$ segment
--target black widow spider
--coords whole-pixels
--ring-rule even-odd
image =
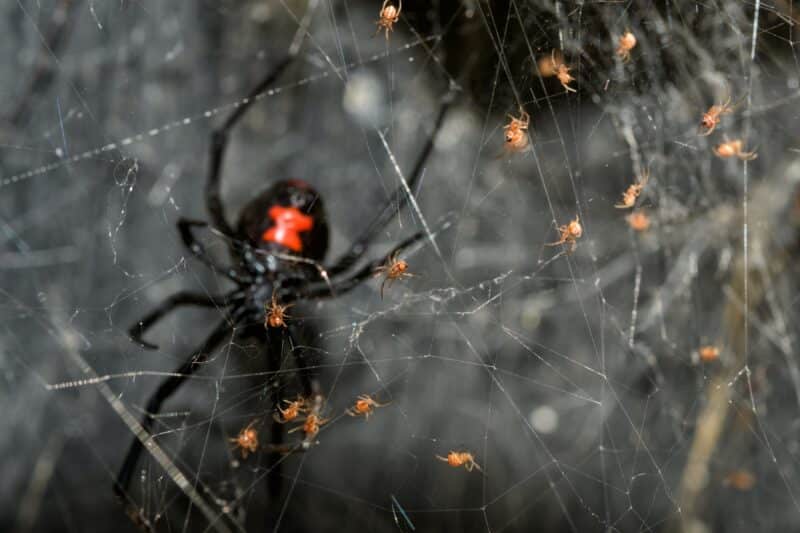
[[[219,267],[193,233],[194,229],[209,226],[207,222],[181,218],[177,224],[181,239],[192,255],[236,284],[234,291],[218,296],[183,291],[174,294],[135,324],[129,331],[130,338],[147,348],[157,348],[143,339],[144,333],[174,309],[185,306],[225,309],[225,317],[208,336],[169,377],[162,382],[147,403],[141,422],[143,429],[150,435],[155,415],[164,403],[202,364],[223,341],[232,334],[256,339],[264,349],[270,372],[280,368],[284,334],[292,341],[292,325],[273,327],[264,321],[269,305],[288,305],[298,301],[335,297],[354,288],[371,276],[376,269],[421,240],[425,234],[419,231],[402,241],[383,257],[354,270],[376,237],[409,198],[400,186],[346,252],[331,267],[320,266],[328,247],[328,226],[322,200],[317,192],[307,184],[298,180],[279,181],[258,195],[242,209],[235,230],[228,222],[224,214],[220,191],[221,168],[230,132],[256,100],[281,75],[292,60],[291,54],[275,67],[212,134],[209,171],[205,191],[206,206],[210,216],[210,228],[227,240],[234,267]],[[322,396],[318,382],[309,370],[315,363],[300,350],[293,349],[304,397],[321,404]],[[130,446],[114,485],[116,494],[123,499],[144,446],[137,438]],[[410,190],[415,188],[452,98],[452,92],[447,95],[435,121],[433,131],[417,160],[407,183]],[[283,435],[281,424],[272,424],[272,444],[280,444]],[[273,495],[280,490],[280,476],[271,476],[276,485],[269,484]],[[277,386],[271,399],[275,407],[279,401]]]

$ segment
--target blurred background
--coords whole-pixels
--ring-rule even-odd
[[[800,528],[800,368],[797,360],[800,143],[797,121],[800,81],[794,3],[406,0],[390,35],[376,34],[380,0],[131,1],[20,0],[0,6],[0,276],[0,528],[4,531],[692,531],[789,531]],[[300,303],[289,312],[296,337],[281,356],[281,373],[269,372],[256,340],[235,336],[228,339],[157,413],[145,413],[147,398],[214,328],[222,311],[187,308],[174,312],[147,335],[160,348],[147,351],[128,339],[129,327],[174,292],[224,293],[233,286],[187,253],[174,226],[179,217],[207,219],[204,197],[211,134],[263,76],[299,44],[294,62],[235,129],[225,158],[221,185],[228,219],[277,179],[302,178],[321,192],[332,234],[326,265],[343,252],[387,201],[399,206],[397,166],[407,178],[449,93],[455,95],[415,193],[416,207],[399,210],[369,255],[375,259],[418,230],[432,235],[405,257],[414,277],[395,282],[381,295],[379,278],[337,298]],[[298,391],[295,354],[314,353],[328,420],[308,451],[282,456],[268,450],[275,396],[293,399]],[[154,438],[170,469],[145,452],[122,502],[111,487],[142,415],[154,418]],[[524,110],[531,116],[525,150],[504,147],[504,127]],[[243,459],[230,440],[253,421],[263,446]],[[343,415],[363,393],[383,403],[367,420]],[[452,451],[470,452],[482,471],[455,468],[436,458]],[[201,239],[221,264],[231,261],[225,240],[206,230]],[[578,218],[583,231],[574,246],[553,246],[563,225]],[[758,159],[719,158],[713,149],[736,140]],[[728,102],[713,133],[700,125],[704,112]],[[540,67],[558,57],[572,79],[566,84]],[[626,31],[637,38],[627,61],[617,52]],[[632,207],[618,208],[626,189],[643,183]]]

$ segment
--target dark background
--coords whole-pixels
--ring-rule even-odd
[[[284,379],[272,380],[248,339],[228,341],[168,404],[156,422],[156,440],[214,510],[231,509],[228,527],[259,531],[535,531],[788,531],[800,525],[798,449],[800,376],[797,360],[798,130],[800,71],[795,42],[796,7],[789,3],[640,2],[407,1],[390,40],[374,35],[380,1],[134,1],[20,0],[0,6],[0,172],[0,531],[133,531],[136,527],[110,489],[132,435],[113,403],[140,417],[147,396],[219,320],[217,311],[183,310],[172,315],[149,334],[161,347],[153,353],[129,342],[127,328],[156,304],[181,288],[220,293],[229,285],[185,253],[173,225],[179,217],[205,218],[203,198],[210,132],[288,49],[306,12],[311,23],[296,61],[236,130],[225,161],[223,191],[229,220],[254,195],[277,179],[302,178],[322,192],[332,229],[331,258],[342,252],[399,184],[379,129],[404,173],[409,173],[450,85],[459,87],[415,198],[429,228],[448,216],[453,225],[407,258],[416,277],[395,283],[381,301],[377,279],[338,299],[292,307],[302,349],[318,352],[328,417],[317,446],[270,469],[265,451],[241,461],[228,441],[253,419],[270,425],[273,389],[297,390],[288,351]],[[128,500],[156,531],[205,531],[214,528],[151,458],[142,458]],[[648,232],[635,233],[615,205],[628,185],[648,169],[651,177],[639,201],[653,221]],[[536,77],[534,63],[555,47],[564,49],[578,93],[566,93],[556,80]],[[522,105],[531,115],[532,151],[505,154],[502,126]],[[424,225],[418,213],[405,209],[379,238],[373,257]],[[702,111],[731,95],[736,108],[710,137],[697,136]],[[760,155],[755,162],[721,161],[711,151],[723,139],[741,138]],[[546,245],[578,214],[585,230],[573,254]],[[390,402],[366,421],[340,415],[362,393]],[[484,473],[452,469],[435,458],[452,450],[471,450]],[[639,38],[630,63],[615,57],[617,37],[627,29]],[[721,348],[718,362],[700,363],[696,350],[707,343]],[[203,239],[222,262],[228,260],[224,243],[209,233]],[[266,477],[281,476],[281,494],[268,495]]]

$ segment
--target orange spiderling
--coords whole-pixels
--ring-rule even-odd
[[[436,458],[444,462],[448,463],[449,466],[456,468],[463,466],[470,473],[474,468],[482,472],[481,467],[476,463],[472,454],[464,451],[453,451],[451,450],[446,457],[438,456],[437,454]]]
[[[733,106],[731,106],[731,97],[729,96],[725,102],[721,104],[717,104],[713,105],[703,114],[700,126],[706,130],[700,133],[701,136],[706,136],[711,134],[720,122],[722,116],[733,112]]]
[[[303,424],[294,428],[289,431],[289,434],[302,429],[305,434],[306,440],[311,439],[317,435],[322,425],[329,421],[329,419],[323,419],[316,414],[312,413],[307,416]]]
[[[557,77],[562,85],[566,91],[571,92],[577,92],[576,89],[569,86],[569,83],[575,80],[573,76],[569,74],[570,69],[571,68],[564,64],[559,64],[558,70]]]
[[[631,56],[631,52],[637,44],[637,37],[630,31],[628,30],[621,35],[618,41],[618,47],[616,51],[617,56],[625,62],[629,61]]]
[[[527,149],[529,142],[529,137],[527,132],[530,122],[530,115],[521,108],[519,118],[509,115],[510,122],[504,126],[505,136],[505,142],[504,149],[510,153],[519,152]]]
[[[699,357],[703,362],[708,363],[718,360],[720,353],[720,349],[713,345],[706,345],[700,347],[697,352]]]
[[[629,214],[626,219],[630,227],[635,231],[639,232],[643,232],[648,230],[651,224],[651,219],[645,212],[640,210],[641,211],[635,211]]]
[[[630,185],[623,194],[621,203],[616,204],[615,207],[621,209],[632,208],[636,200],[641,193],[649,179],[649,172],[645,172],[643,176],[637,180],[637,182]]]
[[[557,75],[557,66],[561,60],[561,52],[555,49],[554,48],[549,56],[543,56],[537,61],[538,71],[541,77],[551,77]],[[558,60],[555,58],[558,57]]]
[[[576,79],[569,73],[572,68],[564,63],[563,56],[560,51],[553,49],[549,58],[545,57],[539,59],[538,64],[539,73],[543,77],[547,77],[556,76],[564,88],[569,92],[578,92],[568,84]]]
[[[282,305],[278,303],[276,294],[273,291],[272,299],[265,318],[265,328],[273,328],[286,327],[286,320],[290,316],[285,312],[294,304],[288,304]]]
[[[353,406],[346,410],[346,414],[353,417],[364,416],[367,420],[376,407],[382,407],[388,405],[379,403],[368,395],[360,395]]]
[[[388,41],[390,31],[393,31],[393,25],[399,21],[400,15],[402,8],[402,0],[398,1],[400,2],[397,8],[393,4],[389,4],[390,0],[385,0],[382,5],[379,15],[379,18],[376,22],[378,28],[376,32],[376,36],[381,30],[385,30],[385,36]]]
[[[380,287],[381,300],[384,296],[384,288],[391,285],[395,280],[411,277],[415,276],[408,271],[408,263],[404,260],[398,258],[400,252],[395,252],[387,261],[385,264],[375,269],[374,276],[386,275]]]
[[[565,225],[560,226],[558,230],[560,234],[559,240],[555,242],[545,244],[548,246],[555,246],[563,244],[569,244],[570,246],[569,253],[573,252],[577,246],[577,241],[582,235],[582,226],[579,220],[579,216],[576,216],[576,218]]]
[[[254,453],[257,451],[259,443],[257,430],[253,427],[257,421],[254,420],[244,428],[240,430],[239,434],[234,438],[229,439],[230,442],[234,443],[234,448],[240,450],[243,459],[247,459],[248,453]]]
[[[715,148],[713,150],[716,155],[721,158],[730,158],[735,157],[744,161],[749,161],[757,158],[757,153],[754,151],[748,152],[744,151],[744,147],[743,140],[726,141],[720,144]]]
[[[277,407],[278,412],[274,413],[273,418],[276,422],[281,424],[289,422],[297,418],[302,413],[306,411],[305,406],[306,400],[298,395],[297,400],[291,401],[285,399],[281,401],[286,404],[286,408]]]
[[[731,487],[737,490],[744,491],[748,491],[754,487],[756,483],[756,479],[754,475],[748,471],[743,469],[731,471],[724,479],[722,484],[727,487]]]

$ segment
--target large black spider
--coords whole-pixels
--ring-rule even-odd
[[[237,285],[230,293],[216,296],[183,291],[174,294],[135,324],[129,332],[132,339],[148,349],[156,347],[143,339],[144,333],[171,311],[184,305],[225,309],[225,317],[175,371],[172,376],[164,380],[147,402],[141,425],[148,434],[162,405],[202,364],[224,339],[233,334],[255,338],[263,348],[270,371],[279,370],[285,335],[292,341],[292,325],[273,327],[264,318],[270,305],[288,305],[298,301],[335,297],[354,288],[367,279],[390,258],[405,251],[424,237],[422,232],[411,235],[382,257],[355,268],[370,247],[374,239],[407,202],[409,196],[399,187],[346,252],[330,266],[321,266],[328,247],[328,224],[322,200],[317,192],[307,184],[299,180],[280,181],[259,194],[242,209],[235,230],[225,218],[220,192],[221,167],[230,132],[257,99],[283,72],[293,59],[289,55],[255,86],[248,96],[213,133],[210,148],[210,164],[205,193],[210,223],[182,218],[176,223],[183,242],[191,254]],[[224,267],[217,264],[194,235],[193,229],[208,226],[226,240],[234,266]],[[308,368],[316,364],[301,350],[291,350],[296,358],[303,395],[307,398],[322,398],[318,381]],[[135,438],[129,449],[114,485],[117,494],[123,499],[144,446]],[[433,131],[417,160],[407,183],[410,190],[414,190],[433,145],[434,138],[443,120],[451,98],[449,93],[436,117]],[[282,439],[282,425],[272,424],[272,444],[279,444]],[[274,406],[280,401],[277,386],[272,399]],[[277,492],[281,487],[270,485],[270,492]]]

